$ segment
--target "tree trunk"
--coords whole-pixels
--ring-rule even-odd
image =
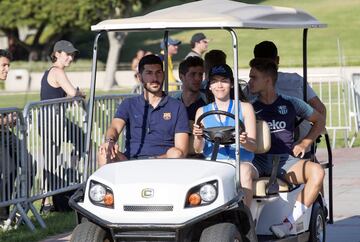
[[[122,33],[108,32],[109,46],[109,50],[107,59],[106,64],[105,77],[103,89],[106,91],[108,91],[113,87],[116,82],[115,81],[115,73],[117,69],[117,65],[120,54],[120,51],[123,45],[127,33]]]

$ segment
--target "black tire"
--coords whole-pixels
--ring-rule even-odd
[[[73,211],[69,204],[68,205],[70,197],[76,192],[76,190],[72,190],[70,191],[64,192],[59,194],[53,195],[52,199],[54,208],[54,211],[61,212],[66,212]]]
[[[326,219],[324,213],[323,207],[317,202],[316,201],[313,205],[310,223],[309,227],[310,235],[309,242],[324,242],[326,238]]]
[[[241,234],[235,225],[231,223],[219,223],[221,224],[216,224],[204,229],[201,235],[200,240],[199,242],[242,242]]]
[[[78,224],[75,228],[72,234],[70,242],[95,242],[112,241],[108,234],[104,229],[97,225],[93,223],[89,222],[83,222],[85,223]]]

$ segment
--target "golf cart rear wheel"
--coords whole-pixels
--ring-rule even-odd
[[[323,208],[322,207],[317,201],[313,206],[310,223],[310,235],[309,242],[325,242],[326,230],[325,224],[326,226],[326,221]]]
[[[242,242],[241,234],[235,225],[231,223],[223,223],[219,224],[216,224],[205,229],[203,231],[200,238],[200,242]]]
[[[108,234],[104,229],[97,225],[93,223],[89,222],[83,222],[85,223],[78,224],[74,230],[72,234],[70,242],[108,242],[112,241]]]

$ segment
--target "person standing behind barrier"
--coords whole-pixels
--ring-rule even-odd
[[[276,91],[280,94],[282,94],[295,97],[303,100],[303,79],[300,75],[296,73],[278,72],[278,77],[275,85]],[[276,45],[270,41],[262,41],[255,46],[253,52],[255,58],[268,58],[273,60],[279,67],[280,59]],[[326,108],[317,95],[313,89],[307,83],[307,103],[313,108],[321,114],[326,119]],[[303,120],[299,125],[298,130],[299,132],[296,138],[297,141],[300,141],[307,135],[311,128],[311,124],[307,120]],[[310,154],[308,153],[304,156],[310,159]],[[310,146],[307,151],[309,152]]]
[[[178,49],[180,44],[181,44],[181,41],[170,38],[168,38],[168,82],[169,86],[168,90],[170,91],[174,91],[179,90],[176,79],[173,72],[173,62],[172,57],[178,53]],[[162,50],[160,53],[160,58],[164,61],[165,57],[164,54],[165,44],[163,40],[160,45],[160,46]]]
[[[73,45],[71,42],[65,40],[61,40],[55,43],[51,57],[52,65],[44,74],[41,81],[41,89],[40,94],[41,100],[45,100],[66,97],[82,96],[85,97],[85,94],[78,89],[74,87],[68,78],[65,72],[65,68],[70,66],[74,59],[75,54],[79,52]]]
[[[1,197],[3,193],[3,187],[5,190],[5,197],[0,199],[0,201],[9,199],[8,195],[13,191],[7,191],[8,181],[10,181],[10,190],[12,190],[13,186],[13,182],[16,176],[16,150],[13,144],[14,140],[14,136],[10,130],[5,130],[16,124],[16,115],[11,113],[4,115],[0,114],[0,161],[1,159],[0,168],[0,176],[1,174],[0,187],[1,188],[0,197]],[[0,49],[0,81],[5,81],[9,72],[10,64],[12,57],[10,52],[4,49]],[[5,207],[0,207],[0,226],[9,216],[9,206]],[[11,173],[12,174],[6,174],[7,170],[6,167],[8,167]],[[9,162],[6,158],[8,157],[12,159]],[[10,162],[15,162],[11,164]],[[2,170],[4,168],[6,169]]]
[[[144,88],[144,94],[125,99],[118,107],[114,118],[106,133],[106,138],[105,143],[100,146],[99,155],[99,167],[111,162],[129,159],[158,158],[182,158],[187,155],[188,141],[188,135],[189,131],[187,114],[184,106],[180,101],[166,95],[162,90],[164,78],[163,64],[161,59],[157,56],[153,55],[149,55],[143,57],[139,63],[139,76]],[[125,153],[118,152],[117,143],[119,136],[126,126],[126,130]]]
[[[209,39],[205,38],[207,37],[202,33],[197,33],[193,35],[190,42],[192,50],[186,55],[185,59],[191,56],[203,57],[201,56],[207,51],[208,47]]]
[[[45,72],[42,78],[41,83],[40,100],[46,100],[67,97],[71,97],[78,96],[85,97],[85,94],[77,88],[74,87],[65,73],[65,68],[70,66],[76,55],[79,51],[75,48],[71,42],[65,40],[61,40],[56,42],[53,48],[51,55],[52,66]],[[57,156],[59,147],[54,148],[56,151],[54,155],[52,148],[49,148],[47,152],[45,152],[45,146],[48,146],[50,142],[46,142],[43,139],[43,151],[45,156],[49,158],[46,162],[51,164],[53,170],[57,169],[56,165],[57,161],[52,161],[52,158]],[[69,120],[65,120],[68,127],[67,131],[71,133],[73,132],[80,133],[81,128]],[[75,145],[75,150],[82,150],[83,142],[74,140],[69,140]],[[43,116],[42,123],[43,121],[43,133],[46,132],[45,124],[52,121]],[[56,134],[56,130],[50,130],[50,134],[43,138],[49,140],[53,140],[51,136]],[[72,139],[74,135],[70,134],[66,138]],[[60,130],[64,130],[64,127],[60,127]],[[82,130],[81,132],[82,137],[84,137]],[[46,172],[52,173],[51,170]]]

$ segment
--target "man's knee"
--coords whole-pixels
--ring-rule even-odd
[[[311,179],[312,179],[314,183],[318,184],[322,184],[325,176],[325,172],[323,168],[320,164],[316,163],[312,163],[311,175]]]

